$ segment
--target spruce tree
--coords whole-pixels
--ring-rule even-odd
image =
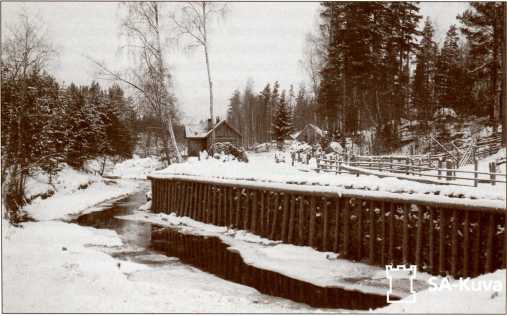
[[[280,150],[282,149],[283,141],[290,136],[293,129],[292,124],[292,115],[288,106],[285,95],[285,90],[283,90],[278,103],[272,120],[273,124],[272,127],[272,131],[273,135],[277,142],[278,146]]]
[[[431,120],[436,106],[435,93],[436,56],[437,57],[438,48],[433,39],[434,29],[428,16],[425,22],[419,47],[416,56],[416,66],[413,84],[412,104],[417,113],[417,118],[422,124],[424,128],[423,130],[426,131],[428,121]]]

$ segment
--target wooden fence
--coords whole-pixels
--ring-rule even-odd
[[[333,158],[317,158],[317,171],[323,171],[327,172],[361,174],[360,170],[355,172],[350,167],[354,167],[362,169],[373,170],[386,173],[386,177],[391,173],[420,177],[420,179],[412,177],[399,177],[421,182],[431,182],[424,179],[432,178],[438,180],[433,183],[440,184],[451,184],[463,186],[473,186],[477,187],[479,183],[488,183],[492,185],[499,183],[506,183],[506,174],[497,172],[497,165],[494,161],[489,163],[489,172],[484,172],[478,171],[478,161],[474,160],[474,170],[469,170],[457,169],[455,163],[451,161],[439,161],[436,167],[423,165],[421,160],[391,158],[389,163],[379,159],[347,161],[343,161],[338,157]],[[449,181],[464,180],[468,183],[458,182],[454,183]],[[440,181],[444,179],[447,183]],[[401,163],[396,161],[401,159]]]
[[[390,198],[344,193],[319,192],[309,188],[305,189],[293,184],[290,189],[209,181],[192,178],[174,176],[170,178],[150,178],[152,185],[152,212],[175,213],[180,216],[187,216],[202,222],[247,230],[263,237],[297,245],[309,246],[321,251],[330,251],[338,253],[339,257],[381,266],[388,264],[416,264],[419,270],[435,274],[447,274],[455,276],[472,276],[493,271],[506,265],[507,235],[505,231],[507,220],[505,208],[482,207],[463,204],[444,203]]]

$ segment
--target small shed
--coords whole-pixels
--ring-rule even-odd
[[[211,119],[206,122],[202,122],[198,124],[190,124],[185,126],[185,138],[187,139],[188,151],[188,156],[198,156],[201,151],[208,150],[211,144],[211,139],[212,131],[215,131],[215,142],[228,142],[238,146],[242,145],[242,134],[225,120],[219,121],[211,130]]]
[[[312,124],[307,124],[299,133],[296,137],[296,140],[310,144],[315,144],[319,143],[321,139],[324,135],[324,131],[318,127]]]

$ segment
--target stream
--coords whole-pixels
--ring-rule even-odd
[[[114,230],[122,240],[128,250],[111,253],[113,257],[134,262],[151,265],[167,265],[169,270],[171,264],[186,264],[229,281],[252,287],[264,294],[287,299],[299,303],[303,303],[316,308],[327,308],[357,310],[365,310],[377,308],[387,305],[385,295],[369,294],[353,290],[347,290],[336,287],[321,287],[282,275],[278,273],[254,267],[245,263],[237,252],[232,251],[217,237],[209,237],[186,234],[170,228],[144,222],[120,219],[115,216],[130,214],[146,202],[145,191],[140,191],[122,199],[101,205],[98,211],[80,216],[72,222],[84,226]]]

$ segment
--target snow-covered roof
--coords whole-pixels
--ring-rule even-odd
[[[207,122],[204,121],[197,124],[189,124],[185,125],[185,137],[188,138],[205,138],[208,132]]]
[[[310,124],[307,124],[303,130],[307,128],[311,128],[312,129],[318,134],[321,136],[324,136],[324,131],[317,126],[313,124],[309,123]]]
[[[199,139],[208,137],[208,136],[212,131],[213,130],[219,127],[220,125],[225,124],[235,132],[239,135],[241,136],[241,133],[227,122],[226,120],[222,120],[216,124],[213,129],[209,130],[208,129],[207,122],[201,122],[197,124],[187,124],[185,127],[185,136],[186,138],[190,138]]]
[[[296,131],[298,132],[295,132],[291,134],[290,135],[291,138],[294,139],[295,139],[300,135],[301,131]]]

